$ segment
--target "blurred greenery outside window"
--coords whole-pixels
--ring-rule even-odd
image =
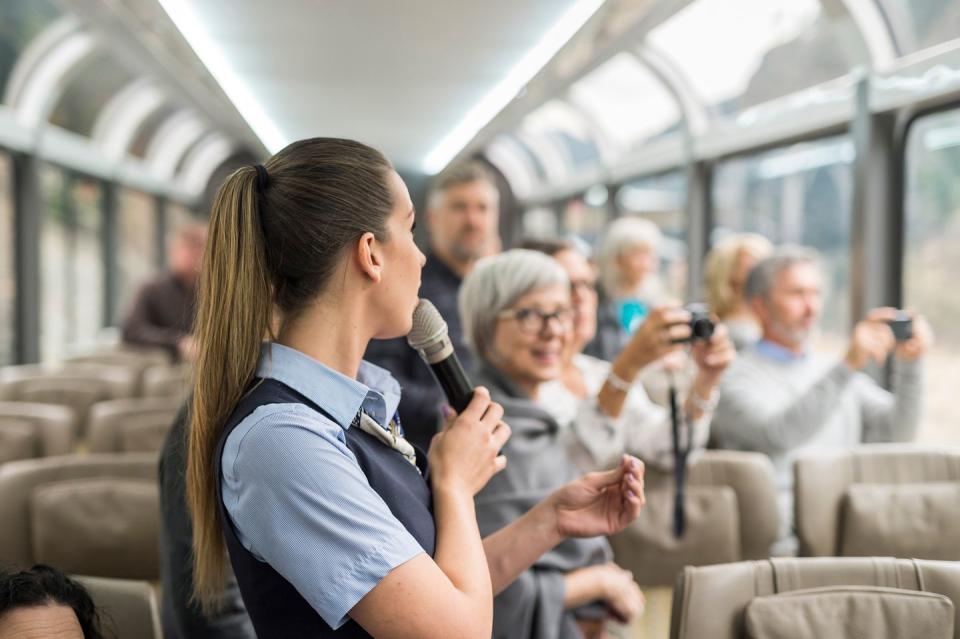
[[[960,411],[956,396],[956,380],[960,378],[960,293],[960,253],[957,249],[960,244],[960,109],[923,116],[913,122],[908,132],[906,148],[905,229],[905,248],[903,282],[904,305],[928,316],[936,335],[936,344],[925,360],[925,417],[920,434],[921,440],[960,444]]]
[[[98,181],[74,175],[54,165],[45,164],[40,167],[40,186],[43,210],[40,233],[40,260],[41,320],[40,331],[41,361],[54,362],[92,347],[103,324],[104,275],[103,271],[102,190]]]
[[[13,193],[12,182],[12,161],[9,155],[0,151],[0,366],[13,363],[15,358],[15,249]]]

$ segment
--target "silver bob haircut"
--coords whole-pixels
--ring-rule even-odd
[[[809,264],[819,269],[820,265],[819,254],[813,249],[805,247],[787,245],[777,249],[774,254],[759,261],[751,270],[744,285],[743,295],[748,301],[758,297],[767,299],[777,277],[785,270],[799,264]]]
[[[519,298],[536,289],[556,285],[570,285],[567,274],[557,261],[543,253],[524,249],[514,249],[481,259],[461,284],[458,299],[459,309],[465,340],[473,352],[480,358],[485,358],[492,341],[499,313],[511,307]]]

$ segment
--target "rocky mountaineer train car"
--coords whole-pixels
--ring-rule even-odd
[[[0,0],[0,637],[501,636],[510,639],[960,638],[960,0]],[[382,329],[353,354],[353,369],[304,347],[290,328],[317,299],[330,253],[343,281],[389,292],[391,305],[413,294],[415,253],[421,267],[419,296],[432,302],[444,320],[426,318],[418,307],[408,341]],[[505,459],[465,503],[470,552],[451,552],[444,451],[477,383],[505,410],[490,435]],[[432,597],[441,603],[443,587],[477,598],[477,622],[449,625],[426,603],[416,620],[384,623],[372,601],[405,607],[422,582],[378,600],[408,562],[424,561],[443,578]],[[595,488],[604,527],[565,524],[556,495],[618,467],[623,484]],[[228,421],[222,407],[294,404],[320,422]],[[268,465],[244,458],[237,431],[278,454]],[[255,271],[262,280],[256,311],[233,299]],[[540,529],[502,542],[551,503],[557,512]],[[465,564],[486,559],[480,591],[462,585]],[[278,444],[283,426],[311,434],[313,444]],[[402,532],[422,558],[401,557],[388,543]],[[401,492],[390,464],[410,475],[413,492]],[[265,354],[217,356],[244,342]],[[230,328],[258,318],[253,341]],[[404,208],[399,232],[382,211]],[[361,493],[331,493],[360,476]],[[386,317],[348,317],[354,329]]]

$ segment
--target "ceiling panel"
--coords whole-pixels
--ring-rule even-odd
[[[196,0],[190,3],[191,10],[263,107],[290,140],[315,135],[361,137],[386,153],[399,167],[419,169],[424,157],[554,24],[574,4],[574,0],[489,0],[483,3],[422,0],[388,3],[378,0],[278,0],[268,3],[252,0]]]

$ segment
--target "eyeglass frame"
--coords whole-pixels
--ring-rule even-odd
[[[534,307],[522,307],[513,309],[507,309],[499,312],[496,317],[500,319],[511,319],[516,320],[518,328],[524,333],[530,335],[540,335],[545,332],[551,319],[555,319],[559,322],[561,329],[567,330],[573,327],[575,312],[572,307],[563,307],[549,313]],[[524,313],[526,318],[536,316],[539,320],[539,324],[535,327],[526,320],[520,317]],[[564,320],[561,314],[565,315],[568,319]]]

